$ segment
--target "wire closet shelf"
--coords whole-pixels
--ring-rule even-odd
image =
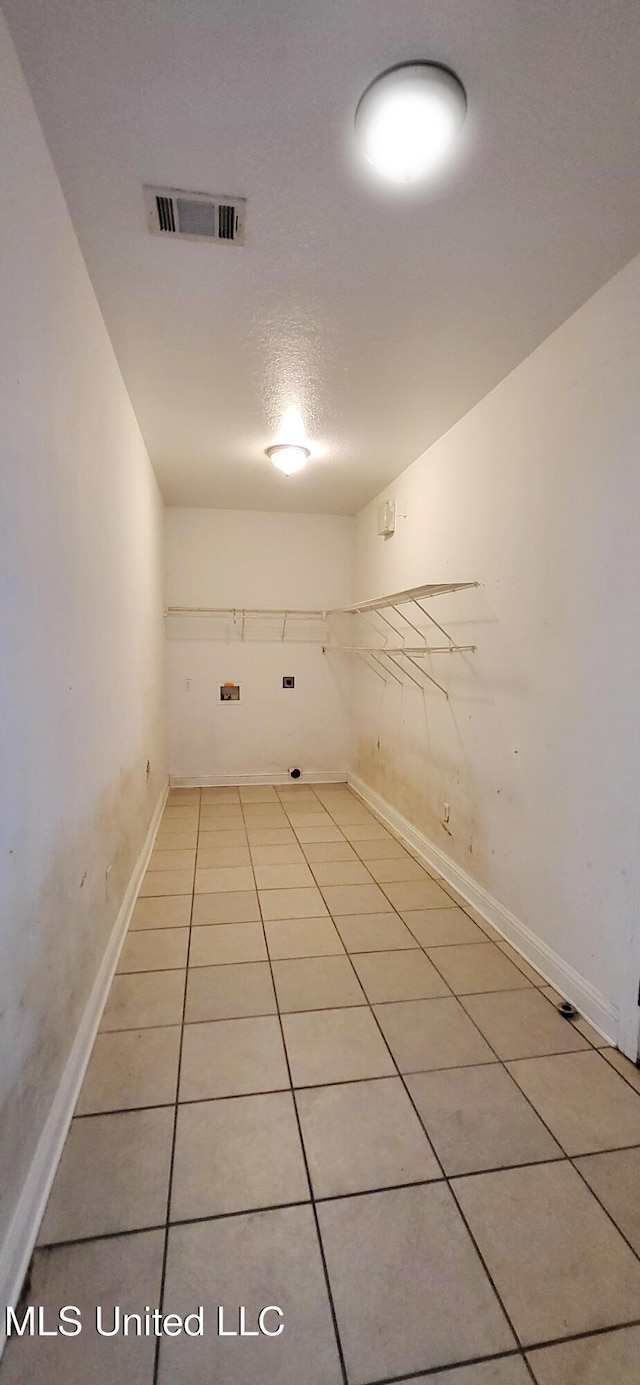
[[[478,587],[478,582],[431,583],[351,605],[328,610],[289,608],[169,606],[165,611],[169,639],[320,644],[325,654],[335,651],[354,655],[385,682],[389,676],[401,684],[406,677],[422,689],[426,679],[448,698],[448,692],[424,666],[423,660],[432,656],[475,653],[476,645],[457,643],[423,603],[437,596]],[[430,633],[434,628],[441,638],[437,643],[429,642],[425,622]]]
[[[478,587],[478,582],[426,584],[327,612],[329,616],[360,617],[354,640],[346,642],[339,640],[325,645],[325,650],[339,649],[354,654],[373,672],[386,681],[388,676],[401,683],[407,678],[422,690],[425,679],[448,698],[447,690],[420,661],[432,656],[476,653],[476,644],[459,644],[435,618],[423,603],[434,597]],[[435,628],[445,642],[431,643],[424,627],[425,617],[430,631]],[[364,622],[369,637],[357,638]]]

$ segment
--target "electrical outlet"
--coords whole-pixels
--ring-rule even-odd
[[[443,805],[443,809],[442,820],[443,824],[448,825],[450,818],[450,805],[446,801]]]

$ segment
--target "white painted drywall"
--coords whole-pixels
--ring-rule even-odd
[[[355,772],[570,964],[614,1009],[635,1007],[638,978],[630,969],[632,924],[637,905],[638,810],[640,779],[638,736],[640,543],[640,262],[638,258],[589,301],[517,369],[378,498],[396,497],[401,515],[396,535],[387,542],[376,536],[376,500],[357,519],[357,600],[430,581],[480,581],[481,589],[435,600],[430,609],[460,642],[478,643],[476,656],[433,658],[431,668],[452,692],[449,703],[433,689],[425,693],[365,674],[357,676]],[[448,831],[441,822],[444,801],[452,805]]]
[[[41,132],[3,20],[0,15],[0,181],[4,206],[0,224],[0,419],[2,482],[0,559],[1,675],[0,941],[2,957],[0,1018],[2,1118],[0,1122],[0,1250],[166,776],[163,718],[162,502]]]
[[[345,774],[350,760],[350,670],[343,655],[324,655],[319,645],[215,641],[209,638],[167,638],[167,658],[170,773],[174,779],[206,779],[280,775],[298,765],[306,775]],[[349,517],[180,508],[166,509],[166,604],[193,607],[292,607],[300,609],[324,609],[349,601],[352,588],[353,520]],[[226,680],[241,685],[240,703],[220,704],[219,687]],[[295,677],[295,690],[282,689],[283,675]]]

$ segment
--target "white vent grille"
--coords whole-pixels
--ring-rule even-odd
[[[246,199],[223,197],[203,193],[145,186],[144,191],[148,225],[152,234],[194,240],[205,240],[239,244],[244,244]]]

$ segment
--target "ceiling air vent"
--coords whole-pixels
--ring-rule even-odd
[[[246,206],[246,199],[223,197],[203,193],[145,186],[144,193],[149,228],[152,234],[194,240],[204,240],[243,244]]]

